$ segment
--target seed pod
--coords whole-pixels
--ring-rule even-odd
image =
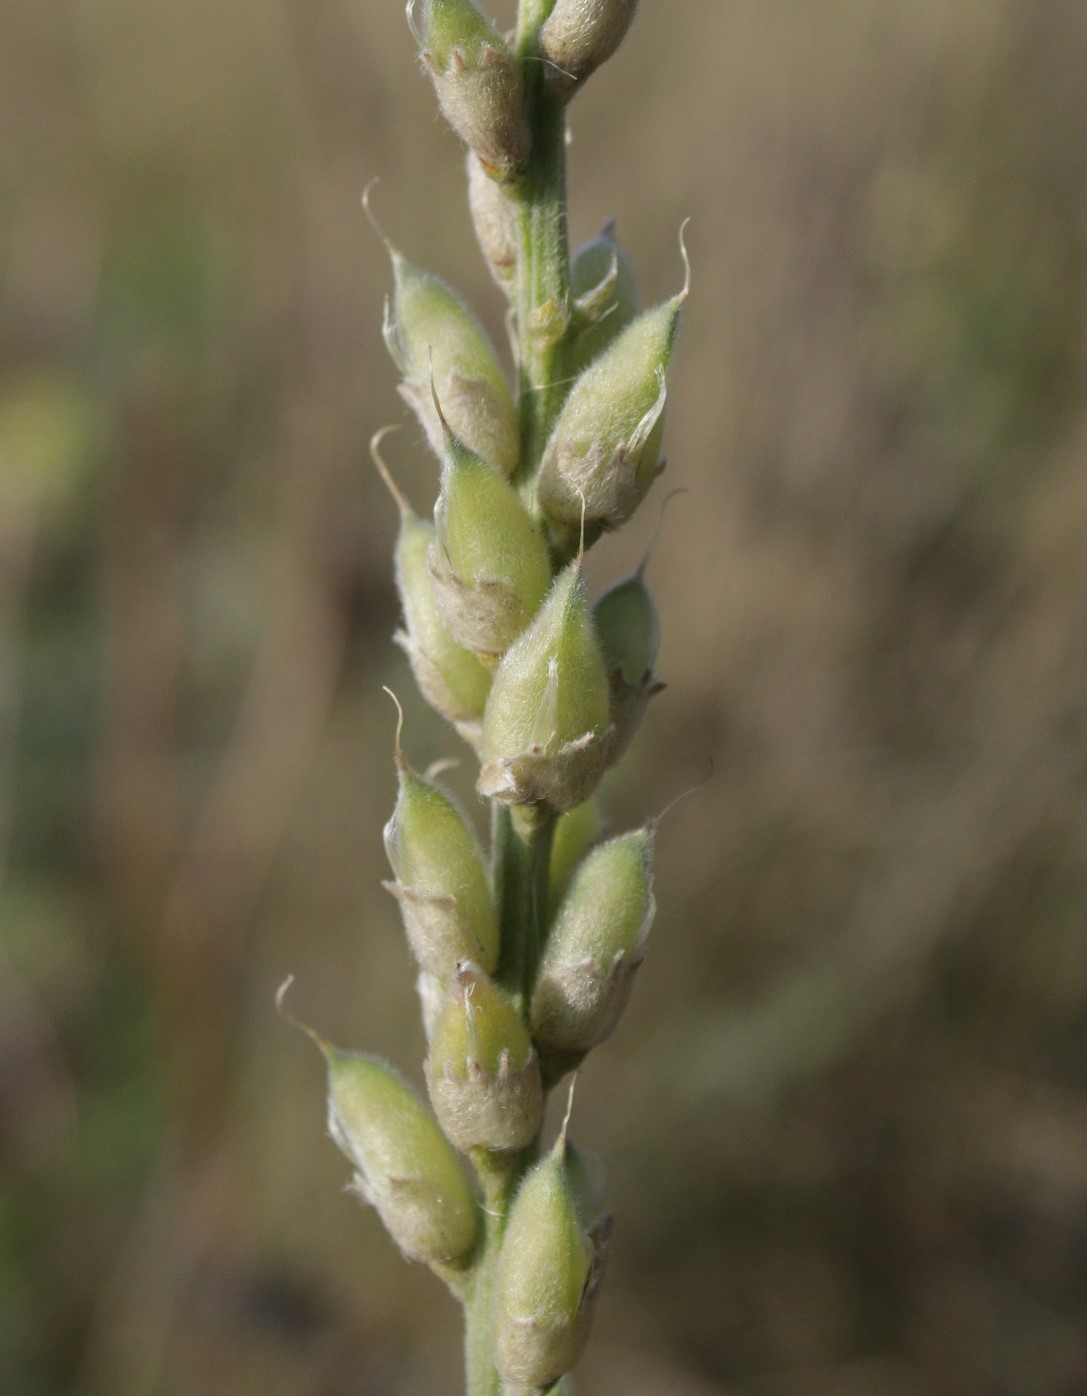
[[[464,1152],[478,1148],[497,1153],[521,1150],[534,1138],[542,1117],[542,1090],[538,1059],[526,1029],[511,999],[475,965],[463,961],[451,978],[446,999],[433,1031],[425,1071],[434,1110],[448,1139]]]
[[[637,7],[637,0],[557,0],[541,32],[540,41],[543,54],[554,66],[549,72],[549,79],[558,91],[570,94],[598,67],[615,53],[629,29]]]
[[[548,922],[552,919],[576,867],[599,836],[601,829],[601,818],[595,799],[590,799],[559,818],[556,824],[551,849],[548,890]]]
[[[513,1202],[499,1258],[495,1286],[494,1364],[508,1383],[535,1389],[548,1386],[574,1367],[588,1338],[596,1294],[602,1277],[604,1245],[596,1246],[581,1220],[565,1153],[565,1140],[561,1137],[555,1149],[527,1174]]]
[[[455,131],[476,155],[492,178],[511,180],[522,170],[529,156],[531,136],[524,108],[521,68],[494,25],[471,0],[422,0],[423,36],[417,36],[425,46],[420,56],[433,81],[441,110]],[[412,0],[408,8],[410,22],[414,4]]]
[[[476,787],[481,795],[517,806],[542,806],[561,813],[572,809],[590,797],[606,764],[615,735],[609,721],[607,677],[589,611],[580,566],[575,561],[559,575],[533,623],[509,650],[496,672],[484,715],[481,749],[482,770]]]
[[[428,558],[435,535],[434,527],[417,516],[393,481],[378,452],[379,434],[370,445],[374,460],[400,511],[400,528],[395,551],[396,583],[402,606],[405,628],[396,632],[394,638],[407,655],[417,683],[425,698],[440,714],[455,723],[465,738],[477,745],[480,721],[491,681],[491,671],[470,651],[456,643],[440,615]]]
[[[546,546],[515,490],[454,436],[447,434],[448,450],[435,517],[436,537],[429,556],[439,612],[454,640],[491,662],[508,648],[536,614],[550,584],[551,570]]]
[[[444,985],[441,978],[421,970],[416,980],[416,990],[420,1004],[420,1008],[426,1042],[430,1042],[444,1002]]]
[[[581,1148],[571,1141],[567,1141],[565,1157],[568,1181],[578,1217],[583,1227],[591,1236],[607,1218],[606,1195],[606,1174],[602,1160],[596,1153]]]
[[[511,295],[516,277],[519,243],[517,208],[498,183],[489,177],[474,152],[469,151],[467,157],[468,190],[470,211],[479,246],[497,283]]]
[[[655,911],[651,872],[653,830],[646,828],[614,838],[591,852],[578,869],[556,915],[544,947],[533,994],[531,1014],[534,1036],[548,1055],[578,1056],[609,1037],[628,1000],[635,973],[644,958],[646,941]]]
[[[575,298],[575,322],[581,325],[574,344],[573,369],[578,373],[602,353],[635,318],[641,308],[632,263],[615,238],[613,222],[609,222],[600,234],[577,250],[571,262],[571,289]]]
[[[517,418],[512,395],[493,344],[471,311],[440,279],[416,267],[390,246],[394,283],[392,302],[386,305],[383,333],[390,355],[404,376],[399,392],[417,416],[435,453],[443,460],[447,453],[447,440],[435,399],[439,400],[450,429],[470,449],[504,475],[511,476],[517,468],[520,447]]]
[[[374,1058],[337,1049],[320,1038],[315,1038],[325,1057],[329,1074],[329,1126],[333,1139],[357,1170],[355,1190],[373,1205],[405,1256],[431,1264],[464,1263],[472,1254],[478,1237],[479,1213],[462,1162],[416,1093],[391,1067]]]
[[[488,970],[494,970],[499,958],[499,926],[483,858],[471,827],[451,796],[435,783],[424,779],[407,767],[398,753],[399,791],[395,809],[384,831],[385,847],[397,881],[382,884],[398,899],[408,940],[420,968],[445,982],[459,961],[471,958]]]
[[[660,629],[656,609],[644,580],[644,564],[627,578],[614,585],[597,600],[593,614],[609,680],[611,696],[611,717],[616,729],[616,738],[611,757],[613,763],[625,751],[642,720],[650,699],[665,687],[652,673],[660,642]]]
[[[577,378],[561,411],[543,455],[537,490],[539,505],[551,521],[570,532],[579,528],[582,518],[593,531],[617,527],[633,513],[663,468],[660,452],[666,396],[666,375],[684,293],[642,314]]]

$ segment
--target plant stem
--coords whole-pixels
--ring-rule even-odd
[[[492,1315],[497,1264],[514,1178],[513,1170],[503,1171],[480,1162],[476,1164],[484,1190],[484,1235],[471,1293],[465,1303],[466,1396],[502,1396],[503,1380],[494,1366]]]
[[[530,991],[545,928],[551,848],[556,817],[546,817],[526,842],[515,829],[509,808],[497,802],[492,807],[495,893],[501,930],[502,958],[496,976],[527,1014]],[[467,1396],[501,1396],[504,1383],[494,1367],[492,1318],[496,1270],[510,1202],[518,1180],[538,1155],[538,1139],[508,1162],[482,1151],[473,1160],[483,1189],[484,1231],[470,1293],[465,1300],[465,1345]]]
[[[554,0],[523,0],[518,31],[518,50],[521,57],[526,107],[533,140],[529,164],[517,191],[520,239],[517,305],[517,326],[522,449],[520,476],[530,477],[537,466],[562,397],[569,312],[569,280],[566,178],[566,128],[564,104],[547,83],[545,64],[536,51],[539,29],[551,8]]]
[[[494,814],[495,891],[498,908],[502,954],[496,978],[523,1006],[527,1004],[542,943],[547,902],[550,854],[555,822],[554,816],[547,816],[526,842],[515,829],[509,807],[496,804]]]
[[[569,310],[569,277],[566,208],[565,106],[545,82],[545,67],[538,54],[538,34],[555,0],[520,0],[517,36],[532,143],[529,165],[517,189],[520,245],[516,309],[522,480],[534,475],[562,397]],[[551,850],[556,816],[541,817],[523,837],[507,806],[495,802],[492,811],[493,874],[503,953],[495,977],[515,998],[526,1017],[545,928]],[[484,1153],[474,1161],[483,1191],[485,1229],[471,1290],[465,1301],[465,1341],[467,1396],[502,1396],[505,1385],[494,1364],[492,1320],[498,1260],[512,1196],[522,1175],[539,1154],[538,1139],[507,1163]]]

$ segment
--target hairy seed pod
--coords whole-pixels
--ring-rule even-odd
[[[639,727],[649,702],[664,686],[652,672],[660,644],[660,628],[655,605],[644,581],[642,566],[630,576],[617,583],[598,599],[593,614],[608,675],[611,693],[611,717],[617,731],[611,758],[613,762],[622,755]]]
[[[514,289],[519,252],[518,216],[516,207],[498,183],[489,177],[474,152],[469,151],[467,157],[468,192],[470,212],[479,245],[496,282],[511,295]]]
[[[577,865],[600,836],[602,821],[595,799],[590,799],[561,816],[556,823],[551,848],[548,890],[548,922],[552,919]]]
[[[450,980],[447,997],[433,1029],[426,1066],[427,1081],[434,1110],[448,1139],[464,1152],[479,1148],[495,1153],[521,1150],[534,1138],[542,1117],[542,1090],[538,1059],[526,1029],[512,1000],[475,965],[463,961]]]
[[[527,162],[532,138],[525,113],[520,65],[490,21],[471,0],[423,0],[422,60],[433,81],[441,110],[454,130],[471,149],[491,176],[507,181],[516,177]],[[409,20],[414,5],[409,4]]]
[[[481,458],[508,477],[517,469],[520,448],[516,411],[504,371],[488,335],[461,299],[438,278],[415,266],[390,245],[394,284],[392,302],[386,305],[383,333],[388,350],[404,377],[399,392],[417,416],[437,457],[445,459],[447,437],[435,402],[436,398],[453,434]]]
[[[447,456],[442,474],[441,491],[435,513],[436,537],[430,552],[430,564],[440,616],[457,642],[491,662],[506,651],[534,617],[550,585],[551,568],[546,546],[514,488],[454,436],[447,434]]]
[[[615,53],[626,34],[634,17],[638,0],[557,0],[541,32],[540,43],[543,54],[553,66],[549,71],[549,80],[559,92],[571,94],[598,67]]]
[[[416,774],[399,760],[399,791],[395,809],[384,830],[385,848],[397,881],[383,884],[399,901],[406,933],[417,962],[423,970],[446,982],[460,960],[473,959],[489,972],[496,967],[499,956],[499,926],[488,877],[474,832],[453,798],[437,784]]]
[[[426,700],[443,716],[456,724],[463,737],[477,745],[480,721],[491,682],[491,671],[471,652],[456,642],[441,617],[429,564],[429,554],[435,538],[434,527],[417,516],[391,478],[377,449],[378,436],[370,446],[377,466],[400,511],[400,526],[395,552],[395,578],[405,624],[393,637],[407,655],[416,681]]]
[[[587,1341],[597,1289],[602,1278],[603,1246],[598,1249],[581,1219],[566,1157],[565,1140],[561,1137],[553,1151],[526,1175],[513,1202],[499,1258],[495,1287],[494,1342],[495,1365],[508,1383],[534,1389],[546,1387],[574,1367]]]
[[[644,580],[643,570],[640,566],[634,573],[615,584],[599,597],[593,609],[593,615],[605,664],[609,671],[617,669],[631,684],[653,670],[660,644],[660,625],[655,605]]]
[[[660,454],[666,396],[666,380],[683,294],[642,314],[577,378],[561,411],[543,455],[537,490],[539,505],[552,522],[572,533],[583,520],[596,531],[617,527],[634,512],[663,468]]]
[[[568,1141],[566,1147],[566,1170],[571,1193],[581,1225],[591,1236],[609,1218],[606,1202],[606,1174],[602,1159],[594,1152],[580,1148],[572,1141]]]
[[[484,716],[481,750],[482,770],[476,787],[481,795],[517,806],[542,806],[561,813],[572,809],[590,797],[606,765],[614,735],[609,718],[607,677],[588,607],[579,564],[574,562],[559,575],[533,623],[511,647],[496,671]]]
[[[419,1001],[426,1042],[430,1042],[444,1002],[445,994],[444,982],[436,976],[421,970],[416,980],[416,990]]]
[[[655,910],[651,869],[653,834],[648,827],[610,840],[590,852],[576,872],[554,920],[543,951],[533,993],[531,1012],[534,1036],[547,1054],[570,1055],[584,1053],[610,1036],[628,1000],[635,973],[644,958],[645,945]]]
[[[476,1245],[479,1229],[479,1212],[462,1162],[415,1091],[388,1065],[372,1057],[342,1051],[318,1038],[329,1072],[329,1126],[333,1139],[357,1170],[355,1190],[375,1207],[393,1238],[406,1256],[430,1264],[454,1264],[468,1260]]]
[[[598,236],[582,246],[574,253],[571,263],[571,291],[575,298],[575,322],[579,327],[574,344],[573,369],[577,374],[603,352],[636,317],[641,309],[632,262],[615,238],[614,223],[610,221]]]

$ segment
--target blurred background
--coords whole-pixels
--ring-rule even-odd
[[[651,301],[681,284],[676,229],[687,216],[694,281],[674,368],[667,481],[690,492],[673,502],[648,573],[663,616],[662,695],[604,797],[614,829],[639,821],[714,772],[661,826],[653,950],[622,1028],[581,1073],[574,1132],[607,1160],[618,1227],[581,1396],[1080,1396],[1087,1391],[1087,104],[1087,8],[1078,0],[688,0],[645,5],[620,56],[593,79],[573,110],[572,234],[586,240],[613,214]],[[370,433],[405,418],[379,332],[388,263],[358,204],[373,175],[377,215],[403,251],[463,289],[501,340],[502,308],[472,242],[457,143],[439,120],[395,0],[0,0],[0,1389],[23,1396],[456,1396],[459,1314],[436,1280],[399,1260],[375,1218],[342,1194],[349,1169],[326,1137],[320,1059],[272,1010],[276,986],[294,971],[293,1009],[341,1043],[386,1054],[419,1080],[423,1038],[379,837],[394,796],[390,683],[406,698],[408,751],[417,765],[460,752],[418,697],[390,636],[398,617],[389,568],[396,513],[366,458]],[[655,528],[662,487],[626,532],[593,550],[596,587],[632,567]],[[432,502],[436,474],[412,425],[387,445],[393,470],[420,509]]]

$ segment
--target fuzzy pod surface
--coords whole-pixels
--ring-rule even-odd
[[[327,1064],[329,1085],[329,1126],[332,1137],[357,1170],[358,1192],[375,1207],[388,1231],[406,1256],[430,1264],[453,1264],[466,1260],[473,1253],[479,1234],[479,1211],[461,1160],[413,1089],[387,1064],[374,1057],[343,1051],[318,1039]]]
[[[599,780],[607,760],[613,733],[610,723],[608,683],[579,564],[571,562],[558,577],[534,621],[511,648],[496,671],[484,715],[481,748],[482,767],[477,788],[482,795],[516,805],[541,805],[558,812],[569,811],[589,798]]]
[[[400,902],[406,933],[420,968],[446,981],[461,960],[472,959],[489,971],[497,965],[499,953],[499,930],[496,910],[482,853],[466,816],[446,790],[401,764],[398,773],[399,790],[396,806],[384,832],[386,851],[397,881],[386,885]]]
[[[520,1151],[535,1137],[542,1115],[542,1086],[538,1058],[522,1018],[509,996],[472,963],[462,963],[451,977],[444,1002],[435,1022],[425,1069],[432,1104],[446,1137],[464,1153],[479,1149],[494,1153]]]

